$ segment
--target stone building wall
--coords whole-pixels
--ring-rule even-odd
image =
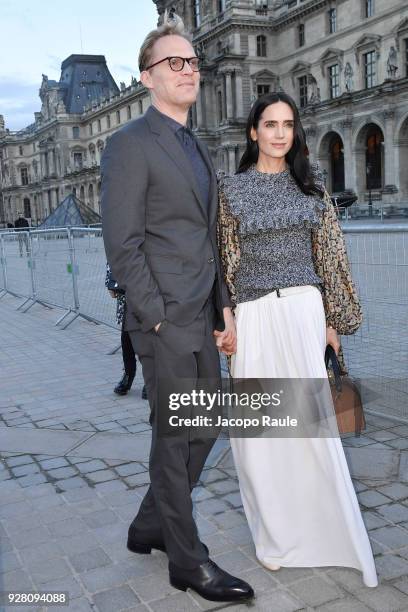
[[[318,160],[327,177],[327,185],[330,191],[354,190],[362,203],[371,197],[385,203],[400,202],[408,206],[408,7],[404,0],[154,0],[160,17],[166,8],[175,8],[191,31],[197,52],[205,58],[201,76],[201,94],[191,114],[192,127],[207,144],[217,168],[234,173],[244,148],[246,118],[254,100],[264,91],[286,91],[301,105],[300,82],[307,83],[301,113],[311,159]],[[44,75],[40,90],[41,106],[33,124],[18,132],[10,132],[0,115],[0,223],[13,221],[21,211],[35,223],[42,221],[70,191],[99,213],[100,172],[99,165],[106,138],[123,124],[141,115],[151,102],[148,93],[133,77],[130,86],[117,86],[110,74],[104,56],[71,56],[62,63],[60,82],[51,81]],[[331,88],[329,71],[334,66],[338,72],[338,88]],[[367,83],[365,61],[370,53],[374,75]],[[329,11],[336,9],[336,31],[330,32]],[[300,45],[299,29],[304,26],[304,44]]]

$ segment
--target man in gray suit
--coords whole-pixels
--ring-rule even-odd
[[[151,410],[152,440],[149,465],[151,484],[129,529],[128,548],[137,553],[150,553],[152,548],[163,550],[168,554],[171,585],[182,590],[192,588],[205,598],[216,601],[234,601],[253,597],[253,590],[247,583],[225,572],[209,559],[207,547],[200,541],[192,512],[191,492],[198,479],[215,439],[199,435],[196,430],[184,427],[171,435],[160,435],[158,424],[168,406],[168,390],[179,390],[186,380],[206,379],[212,381],[213,389],[220,387],[219,349],[228,355],[236,350],[236,332],[228,293],[224,283],[216,241],[217,189],[215,173],[207,150],[186,127],[189,108],[195,102],[199,88],[199,61],[178,17],[165,21],[164,25],[149,34],[142,46],[139,57],[141,80],[151,93],[152,105],[143,116],[127,124],[109,139],[101,162],[103,230],[106,252],[114,276],[127,294],[126,327],[141,361]],[[167,397],[167,407],[162,397]]]

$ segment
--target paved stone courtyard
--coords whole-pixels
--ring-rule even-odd
[[[117,612],[121,610],[177,612],[220,609],[287,612],[317,610],[323,612],[408,611],[408,425],[368,415],[368,428],[362,437],[345,436],[343,443],[374,552],[380,581],[378,589],[365,588],[359,571],[344,568],[284,569],[272,573],[258,565],[242,508],[236,476],[227,438],[219,439],[208,460],[198,488],[194,492],[196,518],[202,538],[210,548],[212,558],[223,567],[253,584],[257,597],[251,604],[229,605],[208,602],[191,592],[179,593],[168,584],[166,555],[157,551],[149,556],[133,555],[125,547],[128,524],[135,514],[149,482],[148,461],[150,438],[147,403],[141,400],[141,375],[128,397],[118,397],[111,391],[121,375],[121,354],[108,354],[120,342],[117,331],[79,319],[64,331],[53,326],[61,312],[36,305],[25,314],[15,311],[21,300],[6,295],[0,302],[0,547],[0,590],[69,591],[69,607],[52,606],[49,610]],[[4,607],[4,610],[47,610],[43,607]]]

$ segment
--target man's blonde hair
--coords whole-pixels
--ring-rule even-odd
[[[140,73],[141,72],[146,69],[151,63],[153,51],[153,47],[157,40],[169,35],[177,35],[185,38],[188,42],[192,42],[191,37],[185,29],[183,19],[171,11],[170,12],[166,9],[161,25],[147,35],[140,49],[138,61]]]

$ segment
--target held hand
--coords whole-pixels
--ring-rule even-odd
[[[108,290],[109,293],[112,298],[116,298],[117,297],[116,292],[112,290]]]
[[[213,333],[216,339],[216,345],[219,351],[226,355],[231,355],[236,352],[236,342],[230,342],[225,340],[225,331],[222,332],[215,329]]]
[[[216,345],[219,351],[227,355],[230,355],[236,352],[237,348],[237,339],[235,321],[234,317],[230,308],[224,308],[223,310],[225,326],[225,329],[221,332],[215,329],[213,333],[216,340]]]
[[[335,351],[336,355],[338,355],[340,348],[340,341],[337,332],[334,328],[330,327],[326,327],[326,343],[327,345],[331,345]]]
[[[161,322],[156,325],[154,327],[155,332],[157,333],[161,325]]]

